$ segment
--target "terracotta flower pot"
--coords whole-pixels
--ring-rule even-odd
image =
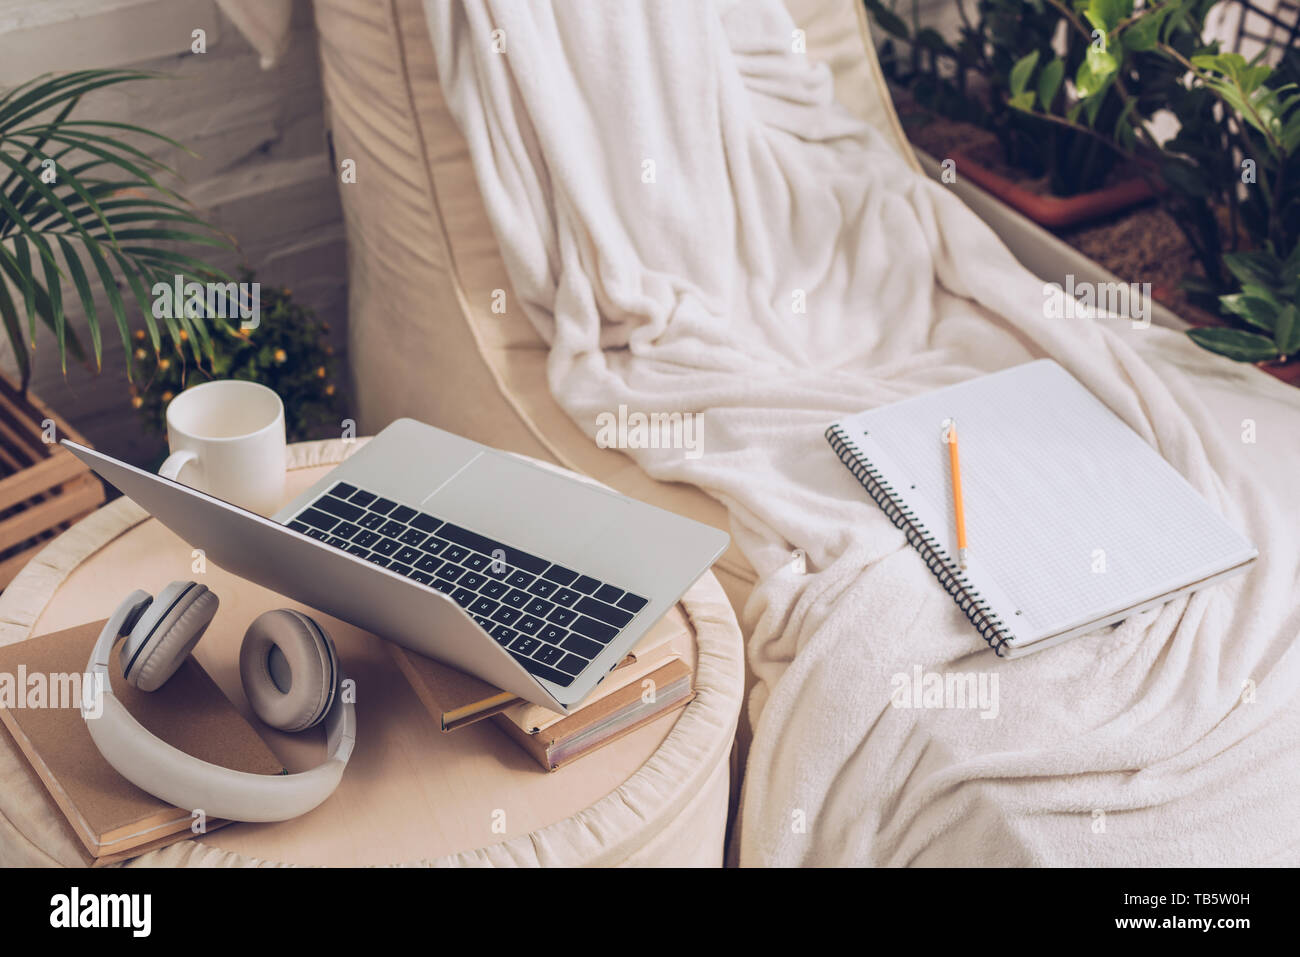
[[[1112,214],[1150,199],[1156,194],[1149,182],[1140,177],[1125,180],[1104,188],[1067,197],[1034,194],[1011,180],[991,170],[964,154],[954,151],[951,155],[958,172],[1030,219],[1047,228],[1062,228]]]
[[[1282,381],[1296,387],[1300,387],[1300,360],[1293,359],[1285,363],[1279,363],[1275,361],[1258,363],[1256,367]]]

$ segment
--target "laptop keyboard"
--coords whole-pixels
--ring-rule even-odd
[[[340,481],[287,522],[289,528],[343,550],[449,596],[531,673],[566,688],[648,603],[646,599],[618,587]]]

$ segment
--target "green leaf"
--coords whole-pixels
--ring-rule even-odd
[[[1090,46],[1076,73],[1075,84],[1078,95],[1084,100],[1097,95],[1105,91],[1118,66],[1114,57],[1109,51]]]
[[[1283,127],[1281,101],[1274,91],[1267,88],[1251,91],[1247,88],[1243,88],[1245,99],[1254,115],[1254,125],[1275,139],[1282,135]]]
[[[1247,62],[1243,56],[1237,53],[1227,53],[1223,54],[1207,54],[1195,55],[1190,58],[1193,65],[1203,70],[1218,72],[1236,82],[1247,67]]]
[[[1026,91],[1030,79],[1039,59],[1039,52],[1035,50],[1018,60],[1010,71],[1009,80],[1009,88],[1013,98]]]
[[[1206,87],[1210,89],[1244,119],[1249,124],[1262,132],[1266,132],[1248,101],[1234,84],[1223,80],[1212,78],[1208,78],[1204,80]]]
[[[1275,257],[1266,251],[1258,250],[1257,251],[1229,253],[1222,256],[1224,265],[1235,278],[1244,285],[1251,284],[1271,288],[1278,280],[1278,264]]]
[[[0,105],[0,130],[8,130],[33,117],[45,112],[70,99],[76,99],[93,90],[137,79],[157,78],[163,74],[132,71],[100,70],[75,71],[75,72],[49,80],[14,100]]]
[[[135,208],[143,211],[151,209],[166,210],[190,217],[195,225],[209,229],[213,228],[197,217],[193,211],[177,205],[150,197],[144,198],[121,194],[134,189],[149,189],[145,183],[133,181],[120,181],[99,184],[90,187],[86,190],[97,198],[100,209],[106,212],[112,209],[126,209]],[[85,220],[92,211],[84,204],[68,205],[73,216],[80,220]],[[40,221],[33,216],[33,225],[37,225]],[[104,199],[98,197],[109,196],[116,198]],[[65,202],[70,198],[64,196]]]
[[[1275,328],[1275,322],[1280,310],[1276,305],[1260,297],[1240,293],[1236,294],[1221,296],[1219,300],[1222,307],[1228,312],[1239,317],[1249,324],[1264,331],[1272,333]]]
[[[25,312],[27,316],[31,340],[34,345],[37,316],[35,308],[35,283],[28,245],[24,237],[20,236],[14,239],[14,254],[18,272],[22,279],[22,288]]]
[[[1203,327],[1187,330],[1188,336],[1201,347],[1236,361],[1247,362],[1259,362],[1275,358],[1279,355],[1273,339],[1257,334],[1234,329],[1215,327]]]
[[[19,94],[24,94],[37,85],[49,79],[53,75],[47,72],[12,88],[2,95],[0,95],[0,114]]]
[[[1080,106],[1083,99],[1093,95],[1101,88],[1101,84],[1094,75],[1090,64],[1086,58],[1079,64],[1075,77],[1075,87],[1077,95],[1081,98]]]
[[[191,156],[199,155],[178,141],[161,133],[138,125],[118,122],[98,120],[68,120],[64,122],[52,122],[40,126],[60,129],[85,127],[117,130],[136,134],[163,142]],[[136,154],[150,162],[157,163],[153,158],[137,150]],[[120,147],[129,148],[127,144],[117,143]]]
[[[1125,104],[1116,122],[1114,130],[1114,135],[1116,139],[1123,139],[1123,130],[1127,129],[1130,137],[1132,136],[1132,126],[1129,120],[1129,116],[1135,109],[1137,105],[1137,99],[1131,98]]]
[[[144,319],[153,348],[156,353],[161,345],[156,322],[152,309],[152,296],[137,273],[136,267],[125,257],[114,249],[113,253],[122,274],[126,279]]]
[[[1085,56],[1093,76],[1099,80],[1104,81],[1114,74],[1118,69],[1118,62],[1115,56],[1108,50],[1090,46]]]
[[[113,201],[99,204],[106,213],[113,212],[110,218],[115,228],[115,235],[122,237],[124,233],[116,228],[120,223],[150,223],[173,222],[208,230],[213,229],[193,214],[164,212],[154,209],[132,209],[137,204]],[[231,242],[223,236],[217,238],[214,243],[211,236],[205,236],[201,242],[208,245],[217,245],[231,249]],[[115,209],[125,205],[126,209]],[[128,236],[124,238],[143,238]],[[76,214],[76,207],[71,210]]]
[[[1277,315],[1277,321],[1273,328],[1273,344],[1277,346],[1277,350],[1281,355],[1288,356],[1300,351],[1300,314],[1298,314],[1294,303],[1288,303]]]
[[[60,198],[38,177],[19,165],[15,170],[33,189],[32,198],[41,197],[50,205],[70,219],[72,215]],[[102,226],[111,242],[115,242],[110,225],[94,199],[76,177],[67,176],[64,181],[84,202]]]
[[[1136,148],[1136,134],[1126,115],[1120,117],[1113,135],[1121,150],[1131,153]],[[1136,101],[1131,99],[1128,105],[1132,106]]]
[[[91,152],[88,143],[104,149],[121,161],[120,152],[151,171],[176,175],[176,171],[135,146],[115,138],[79,129],[70,129],[71,123],[65,123],[58,127],[34,126],[8,132],[6,136],[10,138],[44,138],[69,145],[86,152]]]
[[[29,201],[40,204],[35,208],[24,203],[23,211],[32,227],[43,226],[47,221],[63,215],[58,208],[48,202],[40,193],[32,192]],[[81,220],[93,215],[94,211],[74,192],[70,190],[58,197],[77,220]],[[115,184],[93,180],[85,180],[93,185],[84,186],[86,192],[96,200],[102,210],[103,197],[112,195]],[[84,164],[66,171],[70,175],[80,175],[87,166],[103,165],[99,160],[88,164]],[[145,183],[132,181],[135,188],[148,188]]]
[[[45,325],[52,330],[57,330],[51,301],[44,288],[38,283],[34,283],[34,305],[38,316]],[[14,257],[0,244],[0,271],[6,273],[15,288],[25,286],[24,276],[20,271]],[[80,359],[85,357],[74,331],[70,331],[67,340],[72,352]],[[26,352],[27,338],[21,336],[12,342],[15,352]]]
[[[222,237],[176,230],[139,228],[118,230],[113,234],[119,239],[125,241],[145,239],[191,243],[225,249],[230,247],[230,243]],[[90,235],[98,240],[103,234],[103,230],[91,230]]]
[[[47,198],[50,203],[64,215],[67,222],[86,240],[91,241],[88,233],[69,211],[64,203],[50,191],[47,185],[43,183],[27,169],[4,153],[0,151],[0,162],[12,165],[19,173],[20,177],[32,183],[35,189]],[[0,207],[4,207],[15,218],[21,231],[29,237],[34,234],[21,214],[15,211],[4,195],[0,192]]]
[[[1255,63],[1238,72],[1238,82],[1243,92],[1249,95],[1261,90],[1266,82],[1272,74],[1272,67],[1265,63]],[[1270,96],[1276,96],[1278,91],[1269,89]]]
[[[209,333],[207,324],[199,321],[194,321],[182,316],[182,323],[187,333],[192,353],[197,363],[201,363],[204,351],[211,355],[213,348],[213,341]],[[217,322],[218,327],[229,332],[229,327],[223,323]],[[179,335],[173,334],[174,341],[179,341]]]
[[[1135,19],[1122,34],[1125,48],[1134,52],[1142,52],[1154,49],[1158,43],[1160,26],[1165,18],[1173,9],[1172,5],[1154,8],[1148,5],[1141,16]]]
[[[36,233],[27,223],[21,212],[16,208],[5,193],[0,192],[0,209],[16,224],[23,235],[30,239],[34,239]],[[3,152],[0,152],[0,162],[8,159]]]
[[[906,23],[895,13],[884,5],[878,0],[865,0],[865,6],[882,29],[886,32],[904,40],[910,40],[910,31]]]
[[[1113,76],[1106,78],[1101,87],[1094,96],[1087,98],[1084,102],[1084,110],[1087,116],[1089,125],[1095,126],[1100,109],[1105,99],[1106,94],[1113,82]]]
[[[1293,280],[1300,275],[1300,243],[1297,244],[1280,265],[1278,271],[1278,275],[1285,280]]]
[[[70,113],[78,105],[78,98],[68,101],[52,121],[52,124],[57,124],[65,121]],[[44,149],[47,139],[40,139],[28,148],[32,153],[41,153]],[[17,175],[11,172],[0,186],[0,191],[7,191],[14,182]],[[53,157],[56,161],[69,151],[65,148]],[[16,200],[21,193],[15,193]],[[0,139],[4,135],[0,133]]]
[[[132,261],[151,289],[157,283],[161,282],[170,287],[173,281],[173,276],[168,274],[161,267],[136,259]],[[173,303],[172,316],[164,316],[163,320],[173,344],[180,343],[181,325],[175,314],[183,311],[177,305]],[[160,340],[156,348],[161,346]]]
[[[193,257],[166,249],[143,246],[123,246],[122,251],[154,264],[172,268],[177,271],[207,280],[229,280],[229,276],[222,270],[201,261]]]
[[[48,134],[49,140],[72,146],[100,159],[106,164],[114,165],[135,177],[149,188],[179,199],[178,194],[160,184],[152,175],[130,160],[115,153],[104,147],[92,142],[84,136],[71,136],[64,133]]]
[[[1093,26],[1104,33],[1108,34],[1116,28],[1121,21],[1132,14],[1134,5],[1133,0],[1090,0],[1084,11],[1084,15]]]
[[[955,52],[938,31],[930,27],[925,27],[918,31],[913,41],[916,46],[931,50],[938,53],[944,53],[950,56],[956,56]]]
[[[69,241],[62,234],[56,234],[67,266],[82,305],[90,335],[97,369],[102,367],[102,344],[96,307],[85,272],[76,251]]]
[[[30,377],[30,362],[23,336],[16,309],[4,280],[0,277],[0,318],[11,342],[19,370],[21,383],[25,387]]]
[[[1294,154],[1300,146],[1300,109],[1291,114],[1284,124],[1279,138],[1285,151],[1289,154]]]
[[[1032,113],[1035,95],[1033,91],[1027,90],[1010,97],[1008,103],[1012,108],[1023,111]]]
[[[124,304],[112,272],[98,245],[89,243],[84,246],[99,276],[102,287],[107,295],[112,313],[122,339],[124,348],[127,379],[132,380],[132,368],[130,332],[126,318]]]
[[[66,375],[67,366],[66,359],[66,320],[63,308],[61,283],[62,275],[58,269],[52,253],[42,237],[40,241],[43,251],[46,255],[42,257],[46,281],[46,288],[50,306],[50,322],[55,333],[60,355],[61,371]],[[33,330],[33,341],[35,336]]]
[[[1063,81],[1065,66],[1063,59],[1055,58],[1043,67],[1038,80],[1038,99],[1044,111],[1051,112],[1052,104]]]
[[[1283,304],[1271,287],[1253,283],[1245,283],[1242,288],[1242,292],[1245,296],[1263,300],[1270,304],[1275,312],[1281,309]]]

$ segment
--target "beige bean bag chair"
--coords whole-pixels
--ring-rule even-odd
[[[336,164],[354,160],[357,179],[340,187],[349,237],[349,357],[353,386],[351,397],[361,433],[372,434],[394,418],[407,415],[488,444],[553,462],[589,475],[628,495],[727,530],[724,506],[696,488],[654,481],[620,450],[597,448],[554,401],[546,382],[547,347],[517,305],[479,193],[465,143],[442,98],[422,0],[359,3],[354,0],[315,0],[324,90]],[[881,131],[911,163],[916,164],[884,84],[860,0],[787,0],[786,6],[803,31],[808,56],[830,66],[840,102]],[[754,581],[754,572],[734,544],[713,569],[738,613]],[[742,716],[741,749],[750,735]]]
[[[355,160],[357,181],[341,186],[349,238],[351,396],[362,433],[371,433],[398,416],[410,416],[495,446],[546,459],[587,474],[631,496],[722,528],[729,527],[723,506],[696,488],[654,481],[619,450],[596,448],[556,403],[545,382],[547,348],[516,303],[476,185],[465,144],[442,99],[421,0],[358,4],[355,0],[315,0],[323,76],[336,161]],[[881,130],[913,161],[879,71],[862,4],[856,0],[788,0],[787,5],[806,34],[808,55],[832,67],[840,101]],[[734,545],[714,569],[737,610],[744,603],[755,576]]]

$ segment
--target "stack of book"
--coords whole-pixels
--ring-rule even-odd
[[[693,698],[694,642],[690,629],[679,609],[674,609],[654,626],[578,708],[565,715],[528,702],[442,664],[390,644],[390,651],[419,697],[446,732],[487,718],[551,772],[686,704]]]

